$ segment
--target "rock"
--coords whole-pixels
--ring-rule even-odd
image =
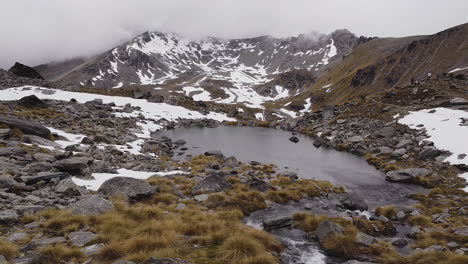
[[[102,214],[113,209],[113,206],[111,202],[97,195],[89,195],[74,203],[69,206],[69,207],[72,211],[74,214],[93,215],[97,215]]]
[[[213,156],[221,158],[225,157],[224,156],[221,151],[217,150],[209,150],[211,151],[207,151],[203,154],[206,156]]]
[[[63,194],[65,196],[69,197],[76,196],[80,196],[86,194],[87,194],[87,190],[84,188],[77,185],[69,178],[67,179],[61,180],[56,186],[54,189],[55,192]]]
[[[7,259],[2,255],[0,255],[0,263],[7,263]]]
[[[362,232],[358,232],[356,236],[356,243],[361,246],[369,246],[377,241],[375,237],[369,235]]]
[[[295,172],[289,171],[285,171],[287,172],[282,172],[281,175],[282,175],[289,178],[293,180],[297,180],[299,178],[297,173]]]
[[[86,245],[93,240],[96,236],[96,234],[88,231],[82,231],[84,232],[79,231],[77,232],[73,232],[69,233],[68,238],[68,239],[73,246],[78,247],[82,247]]]
[[[94,255],[96,253],[102,248],[104,247],[104,244],[102,243],[98,244],[91,245],[86,247],[82,250],[85,255],[88,256]]]
[[[17,156],[21,156],[27,153],[28,152],[24,149],[20,147],[7,147],[3,148],[0,148],[0,157],[5,156],[13,156],[13,155]]]
[[[391,126],[388,126],[376,131],[375,135],[378,137],[383,138],[391,138],[396,134],[396,130],[395,128]]]
[[[397,238],[391,238],[389,242],[393,245],[399,247],[403,247],[407,245],[408,244],[408,240],[404,239],[405,238],[401,238],[395,237]]]
[[[18,76],[34,79],[38,79],[43,80],[45,79],[33,68],[23,64],[16,62],[13,67],[12,67],[7,71],[14,74]]]
[[[238,163],[237,159],[233,156],[230,157],[224,160],[223,166],[228,167],[229,167],[233,168],[238,167]]]
[[[453,249],[454,248],[460,247],[458,246],[460,245],[456,242],[451,242],[447,243],[447,245],[448,247]]]
[[[432,146],[425,146],[421,151],[419,154],[419,156],[423,159],[432,159],[440,155],[441,153],[442,152]]]
[[[404,148],[414,143],[412,141],[407,139],[404,139],[400,141],[395,147],[396,149],[403,148]]]
[[[209,195],[205,194],[202,194],[194,196],[195,201],[200,202],[206,201],[209,197]]]
[[[398,149],[392,152],[391,155],[393,157],[397,158],[401,157],[406,154],[407,151],[405,150],[407,149],[401,148],[399,149]]]
[[[151,196],[159,190],[152,186],[144,180],[127,177],[115,177],[105,181],[98,190],[99,193],[108,196],[121,196],[129,202],[133,202],[141,200],[147,198]]]
[[[184,141],[186,140],[180,139],[176,141],[175,140],[174,144],[180,146],[184,145],[188,142]]]
[[[406,169],[398,170],[395,171],[391,171],[386,174],[386,180],[391,182],[408,183],[413,183],[417,176],[418,177],[424,177],[428,176],[432,174],[432,171],[422,168],[410,168]]]
[[[10,127],[11,128],[16,128],[20,130],[24,133],[27,134],[36,135],[45,138],[47,138],[50,133],[50,130],[43,126],[35,122],[10,116],[2,115],[0,115],[0,124],[4,124]]]
[[[111,263],[113,264],[135,264],[135,263],[131,261],[120,260],[118,261]]]
[[[468,105],[468,100],[463,98],[454,98],[449,101],[451,103],[449,104],[456,105]]]
[[[396,215],[396,219],[399,221],[403,220],[406,216],[405,212],[403,211],[398,211],[398,213]]]
[[[28,234],[23,232],[16,232],[18,233],[14,233],[8,236],[7,240],[10,242],[16,242],[26,239],[28,236]]]
[[[460,236],[463,236],[468,237],[468,226],[464,226],[466,227],[459,228],[455,230],[453,234]]]
[[[17,105],[28,108],[44,108],[48,107],[48,104],[47,104],[34,95],[30,95],[22,98],[17,101]]]
[[[67,173],[55,173],[45,172],[41,172],[34,176],[22,176],[21,179],[23,182],[29,185],[31,185],[37,183],[41,181],[48,181],[52,179],[64,179],[69,177],[71,176]]]
[[[45,138],[33,135],[26,135],[23,137],[23,141],[26,143],[34,144],[43,146],[47,146],[56,148],[60,148],[60,144],[56,143]]]
[[[0,189],[5,189],[10,190],[14,189],[18,186],[18,182],[15,181],[12,177],[5,175],[0,175]]]
[[[16,211],[17,210],[7,209],[3,209],[5,210],[0,210],[0,224],[8,224],[17,221],[19,217]]]
[[[380,153],[383,154],[389,154],[393,152],[393,149],[392,149],[388,147],[380,147],[379,150]]]
[[[337,234],[342,234],[344,230],[342,226],[339,225],[329,221],[321,221],[318,225],[315,231],[315,234],[320,243],[323,243],[323,239],[330,235]]]
[[[186,205],[182,203],[178,203],[175,209],[178,210],[182,210],[186,208]]]
[[[260,179],[253,177],[252,179],[247,182],[247,183],[251,189],[252,189],[263,192],[274,189],[273,187],[264,181]]]
[[[203,193],[208,193],[219,192],[227,190],[232,188],[232,185],[220,175],[212,175],[195,184],[192,189],[192,193],[194,194]]]
[[[350,192],[345,194],[343,199],[340,201],[342,205],[346,208],[350,210],[357,210],[364,211],[368,209],[368,206],[361,194],[357,192],[353,191]]]
[[[342,264],[376,264],[373,262],[369,262],[363,261],[365,262],[354,260],[349,260],[351,261],[347,261]]]
[[[348,137],[348,141],[352,143],[358,143],[364,140],[364,138],[360,136],[353,136],[349,138]]]
[[[421,233],[421,229],[417,227],[412,227],[407,235],[407,237],[411,238],[416,239],[418,234]]]
[[[298,143],[299,141],[299,139],[295,136],[293,136],[289,138],[290,141],[294,143]]]
[[[177,258],[159,258],[151,257],[151,258],[147,260],[144,264],[192,264],[191,262],[187,261]]]
[[[273,219],[270,219],[263,221],[262,225],[263,225],[264,230],[269,231],[276,229],[278,229],[292,226],[292,218],[288,216],[284,217],[281,217]]]
[[[38,162],[36,163],[32,163],[28,165],[27,164],[26,170],[27,172],[32,174],[40,172],[47,172],[52,170],[53,168],[51,164],[47,162]]]
[[[67,172],[73,175],[85,175],[89,173],[88,160],[89,159],[71,157],[73,158],[71,158],[65,159],[54,162],[53,165],[54,167],[63,172]]]
[[[64,237],[58,236],[57,237],[43,238],[32,240],[31,245],[32,243],[33,247],[44,246],[51,245],[64,242],[67,240]]]

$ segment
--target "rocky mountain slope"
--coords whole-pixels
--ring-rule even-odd
[[[421,82],[428,78],[432,78],[443,73],[456,73],[457,69],[461,71],[468,66],[468,23],[432,35],[401,38],[374,39],[358,47],[344,59],[332,67],[311,86],[309,92],[297,97],[296,100],[303,100],[307,97],[312,97],[316,107],[326,104],[339,104],[351,99],[370,95],[390,88],[407,85],[413,82]]]
[[[257,93],[255,87],[268,82],[276,75],[298,69],[319,73],[352,51],[364,38],[360,39],[346,30],[338,30],[329,35],[317,34],[310,34],[287,38],[276,38],[267,36],[245,39],[236,39],[226,40],[214,38],[208,38],[200,40],[191,40],[176,34],[156,32],[147,32],[131,40],[100,55],[85,61],[79,59],[37,66],[39,72],[60,86],[77,86],[107,89],[125,87],[131,85],[150,85],[154,87],[174,90],[180,93],[193,96],[195,100],[218,101],[225,103],[245,102],[255,106],[271,98],[283,98],[291,94],[287,87],[275,86],[267,92]]]

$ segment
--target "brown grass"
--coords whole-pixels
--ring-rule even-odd
[[[397,213],[396,207],[394,205],[391,205],[387,206],[379,207],[375,210],[375,214],[378,216],[380,216],[382,215],[391,220],[395,218]]]
[[[8,260],[9,260],[17,256],[19,252],[17,246],[4,240],[0,239],[0,255],[2,255]]]
[[[54,245],[52,246],[48,246],[39,250],[39,256],[35,263],[40,264],[53,264],[65,262],[72,262],[70,261],[76,262],[76,261],[80,262],[84,260],[84,255],[79,248],[74,248],[68,247],[64,245]]]

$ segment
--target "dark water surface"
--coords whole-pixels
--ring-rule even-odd
[[[186,154],[196,155],[201,154],[208,150],[221,150],[225,156],[234,156],[239,160],[246,162],[254,160],[263,163],[271,163],[277,165],[279,171],[293,171],[303,178],[314,178],[329,181],[338,186],[343,186],[349,190],[357,190],[365,197],[370,207],[391,203],[403,205],[408,203],[407,194],[424,191],[421,187],[409,185],[390,183],[385,181],[385,176],[361,158],[348,153],[341,152],[331,149],[321,148],[317,149],[313,145],[313,140],[307,136],[296,135],[300,140],[297,144],[288,140],[293,135],[286,131],[268,128],[219,126],[215,128],[181,128],[173,130],[158,132],[157,136],[167,136],[174,140],[183,139],[188,142]]]

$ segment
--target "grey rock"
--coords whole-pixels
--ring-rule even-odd
[[[17,221],[19,217],[16,210],[8,209],[3,209],[5,210],[0,210],[0,223],[3,224],[8,224]]]
[[[13,189],[18,186],[18,182],[15,181],[12,177],[5,175],[0,175],[0,189],[6,189],[8,190]]]
[[[99,193],[108,196],[121,196],[129,202],[133,202],[141,200],[147,198],[151,196],[159,190],[152,186],[144,180],[127,177],[115,177],[105,181],[98,190]]]
[[[0,255],[0,263],[7,263],[7,259],[2,255]]]
[[[289,178],[293,180],[297,180],[299,178],[297,173],[292,171],[285,171],[287,172],[282,172],[281,175],[282,175]]]
[[[178,210],[182,210],[186,208],[186,205],[182,203],[178,203],[175,209]]]
[[[342,234],[344,230],[342,226],[339,225],[329,221],[321,221],[318,225],[315,231],[315,234],[320,243],[322,243],[324,238],[325,238],[330,235],[335,234]]]
[[[99,250],[105,246],[103,243],[99,243],[101,244],[96,244],[88,246],[82,249],[83,253],[87,256],[89,256],[93,255],[99,251]]]
[[[54,244],[61,243],[66,241],[65,237],[57,236],[58,237],[43,238],[32,240],[31,244],[35,247],[42,246],[52,245]]]
[[[69,178],[68,179],[64,179],[62,180],[55,186],[54,191],[58,193],[60,193],[67,197],[78,196],[84,195],[88,193],[86,189],[77,185]]]
[[[454,98],[449,101],[451,103],[449,104],[456,105],[468,105],[468,101],[467,99],[456,97],[458,98]]]
[[[403,148],[404,148],[412,144],[413,143],[412,141],[407,139],[404,139],[400,141],[395,147],[396,149]]]
[[[400,149],[397,149],[391,153],[391,156],[397,158],[401,157],[407,153],[406,149],[402,148],[398,148]]]
[[[380,147],[379,150],[380,153],[383,154],[389,154],[393,152],[393,149],[392,149],[388,147]]]
[[[95,215],[102,214],[113,209],[113,206],[111,202],[97,195],[90,195],[84,197],[80,200],[74,203],[69,206],[73,213],[77,214],[90,215]]]
[[[375,237],[369,235],[361,232],[358,232],[356,236],[356,242],[358,245],[365,246],[369,246],[377,241]]]
[[[263,221],[262,225],[263,225],[264,230],[269,231],[276,229],[288,227],[292,226],[292,218],[288,216],[284,217],[281,217],[273,219],[270,219]]]
[[[417,227],[412,227],[409,232],[408,231],[407,237],[415,239],[417,238],[417,235],[421,233],[421,229]]]
[[[37,183],[41,181],[48,181],[54,179],[64,179],[69,177],[71,176],[67,173],[57,173],[45,172],[41,172],[34,176],[22,176],[21,179],[24,183],[29,184],[29,185]]]
[[[82,158],[78,158],[72,157],[74,158],[70,158],[57,161],[53,163],[53,166],[59,170],[63,172],[65,172],[69,173],[73,175],[85,175],[90,172],[89,171],[88,163],[88,159]]]
[[[428,176],[432,174],[432,171],[422,168],[410,168],[406,169],[399,170],[393,171],[391,171],[386,174],[386,180],[391,182],[408,183],[413,183],[417,176],[418,177],[424,177]]]
[[[234,168],[238,166],[238,162],[236,158],[233,156],[230,157],[224,160],[223,166],[228,167]]]
[[[396,219],[400,221],[404,219],[406,216],[406,215],[404,211],[398,211],[396,215]]]
[[[86,245],[94,239],[95,239],[96,235],[96,234],[93,233],[88,231],[79,231],[77,232],[73,232],[69,233],[68,238],[68,239],[72,245],[78,247],[82,247]]]
[[[252,189],[263,192],[274,189],[273,187],[264,181],[255,177],[252,178],[252,179],[247,182],[247,183],[251,189]]]
[[[356,143],[360,142],[364,140],[364,138],[360,136],[353,136],[349,138],[348,137],[348,141],[352,143]]]
[[[440,155],[441,153],[442,152],[432,146],[425,146],[421,151],[419,154],[419,156],[423,159],[432,159]]]
[[[355,191],[351,191],[351,192],[345,194],[343,199],[340,201],[342,205],[346,208],[350,210],[357,210],[364,211],[368,209],[368,206],[363,197],[361,194]]]
[[[27,153],[28,152],[24,149],[19,147],[6,147],[4,148],[0,148],[0,157],[3,156],[10,156],[17,155],[21,156]]]
[[[45,138],[47,138],[50,133],[50,130],[43,126],[37,123],[27,120],[5,115],[0,115],[0,124],[4,124],[10,127],[11,128],[16,128],[20,129],[23,133],[27,134],[36,135]]]
[[[465,236],[468,237],[468,228],[466,225],[465,227],[459,228],[455,230],[453,234],[461,236]]]
[[[28,234],[23,232],[15,232],[17,233],[12,233],[12,234],[8,236],[7,240],[11,242],[15,242],[23,240],[27,238],[28,236]]]
[[[390,243],[395,246],[399,247],[403,247],[407,245],[408,244],[408,240],[404,239],[405,238],[400,238],[396,237],[391,239],[390,239],[389,243]]]
[[[135,264],[135,263],[131,261],[120,260],[118,261],[111,263],[113,264]]]
[[[224,191],[232,188],[232,186],[223,176],[219,175],[212,175],[195,184],[192,189],[192,193],[194,194],[203,193],[210,193]]]
[[[195,201],[200,202],[206,201],[209,197],[207,194],[202,194],[194,196]]]

